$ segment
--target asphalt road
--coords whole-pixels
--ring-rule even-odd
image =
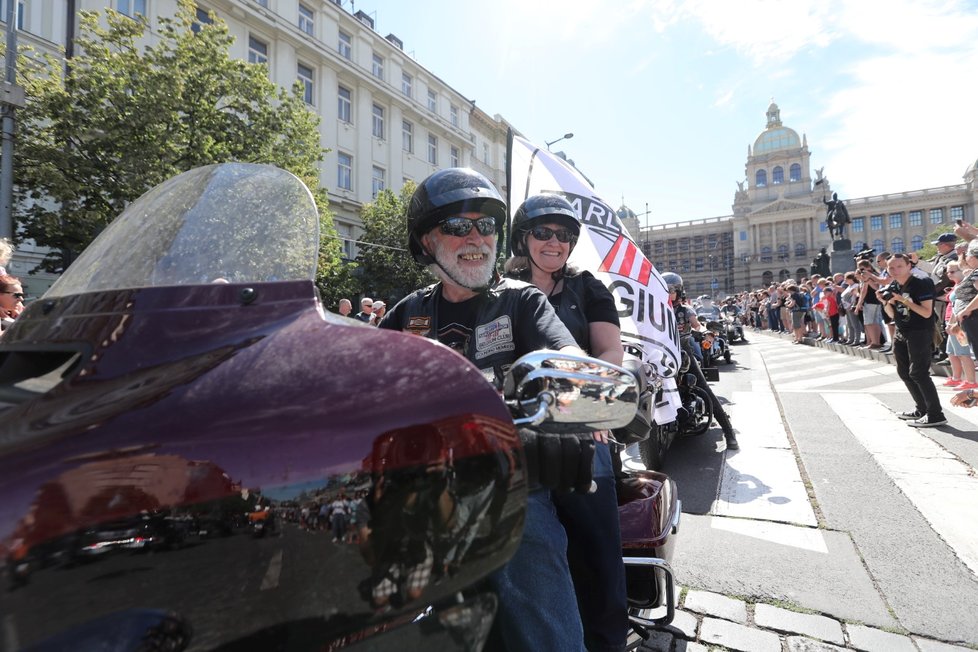
[[[814,611],[839,619],[950,641],[978,644],[978,578],[978,409],[947,408],[948,425],[937,429],[914,430],[892,414],[913,406],[892,365],[806,346],[792,346],[789,340],[762,334],[748,334],[752,342],[734,346],[735,364],[723,369],[714,390],[724,398],[738,434],[741,450],[727,453],[718,427],[701,436],[678,441],[667,455],[664,470],[678,482],[684,513],[673,566],[681,585]],[[952,392],[940,390],[946,407]]]

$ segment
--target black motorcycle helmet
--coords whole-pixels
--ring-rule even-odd
[[[576,238],[580,236],[581,224],[573,207],[565,198],[556,194],[543,193],[530,196],[524,201],[517,210],[513,218],[510,237],[510,247],[514,256],[528,256],[528,252],[525,242],[529,231],[539,224],[546,222],[559,224],[572,231]]]
[[[413,193],[407,212],[408,234],[408,247],[413,257],[419,264],[428,265],[435,262],[421,243],[421,237],[445,218],[465,212],[480,212],[495,219],[497,236],[502,230],[506,216],[506,205],[493,184],[481,174],[469,168],[450,168],[437,171],[425,179]]]
[[[683,280],[680,275],[673,272],[664,272],[661,276],[667,287],[667,291],[671,292],[674,288],[677,290],[677,299],[684,299],[684,289]]]

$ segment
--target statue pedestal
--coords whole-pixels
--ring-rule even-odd
[[[840,273],[844,274],[850,271],[854,271],[856,267],[852,249],[851,241],[847,239],[841,239],[833,241],[833,250],[831,254],[830,268],[833,274]]]

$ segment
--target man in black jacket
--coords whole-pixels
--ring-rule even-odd
[[[455,168],[437,171],[419,185],[408,207],[409,248],[417,263],[426,265],[441,281],[407,296],[389,311],[379,327],[400,330],[435,339],[464,355],[492,382],[521,355],[544,348],[582,353],[543,293],[531,284],[509,279],[496,280],[495,263],[497,238],[506,217],[506,205],[490,182],[474,170]],[[556,515],[549,489],[537,488],[529,492],[523,538],[513,558],[489,578],[500,597],[496,631],[510,652],[546,649],[584,651],[583,629],[567,560],[567,535]],[[583,442],[593,457],[594,445],[590,438]]]
[[[933,318],[935,291],[933,281],[913,276],[909,255],[900,253],[891,256],[887,264],[890,277],[899,285],[899,289],[890,290],[885,286],[876,293],[886,312],[896,325],[896,333],[893,339],[893,351],[899,377],[903,380],[915,402],[915,410],[900,413],[898,417],[907,421],[910,426],[922,428],[943,425],[946,421],[936,388],[930,376],[931,353],[935,326]]]

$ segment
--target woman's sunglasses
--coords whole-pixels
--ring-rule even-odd
[[[555,235],[559,243],[576,243],[578,237],[566,229],[561,229],[555,230],[548,227],[539,226],[528,231],[536,240],[544,242],[548,241]]]
[[[494,217],[484,216],[474,220],[459,216],[450,217],[442,221],[438,225],[441,233],[456,237],[466,237],[471,231],[474,226],[481,236],[488,236],[496,233],[496,221]]]

